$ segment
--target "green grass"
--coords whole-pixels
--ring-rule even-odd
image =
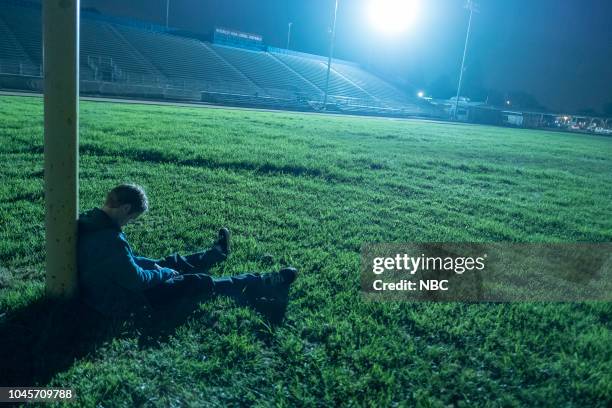
[[[137,253],[157,257],[173,251],[192,252],[212,242],[218,227],[226,224],[234,233],[234,253],[214,274],[224,275],[251,270],[268,271],[289,263],[300,268],[302,275],[294,287],[284,323],[272,326],[258,313],[222,297],[203,304],[187,319],[162,336],[148,335],[145,326],[126,321],[104,336],[97,330],[90,344],[48,341],[59,318],[40,305],[44,281],[44,239],[42,101],[36,97],[0,97],[0,313],[6,312],[1,338],[4,369],[22,357],[20,379],[76,388],[83,406],[195,406],[199,405],[320,406],[501,406],[604,407],[612,404],[611,303],[549,304],[371,303],[361,300],[359,286],[359,250],[362,243],[427,241],[612,242],[612,138],[557,133],[412,121],[231,110],[81,102],[80,207],[84,209],[100,205],[106,191],[119,182],[136,182],[148,189],[151,212],[125,231]],[[275,254],[273,265],[260,262],[263,253]],[[22,313],[19,328],[9,316]],[[68,356],[52,354],[57,345]],[[0,382],[11,380],[0,372]]]

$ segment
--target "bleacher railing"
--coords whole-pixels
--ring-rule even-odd
[[[11,75],[23,76],[36,77],[42,77],[42,66],[38,65],[16,60],[0,59],[0,74]]]

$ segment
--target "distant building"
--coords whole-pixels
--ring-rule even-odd
[[[465,122],[469,122],[472,108],[484,105],[484,102],[473,102],[467,97],[460,96],[457,103],[457,97],[452,97],[448,99],[431,99],[431,103],[442,109],[448,118],[456,118],[457,121]],[[455,107],[458,110],[455,117]]]
[[[538,129],[552,129],[578,132],[604,134],[612,134],[612,118],[587,117],[582,115],[575,115],[552,113],[515,110],[510,111],[484,104],[474,103],[469,102],[463,103],[460,100],[457,120],[480,124]]]

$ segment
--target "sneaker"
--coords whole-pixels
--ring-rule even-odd
[[[229,255],[231,250],[230,245],[230,237],[231,235],[229,229],[225,227],[224,227],[219,230],[218,235],[218,239],[215,245],[220,249],[222,253],[226,255],[226,256]]]

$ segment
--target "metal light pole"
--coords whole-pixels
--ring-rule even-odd
[[[459,80],[458,84],[454,110],[453,117],[454,120],[457,120],[457,114],[459,98],[461,90],[462,83],[464,71],[465,61],[467,53],[468,46],[471,29],[472,18],[474,12],[478,12],[477,7],[473,0],[467,0],[465,7],[470,11],[466,36],[461,66]]]
[[[69,297],[77,292],[76,252],[77,238],[78,195],[79,66],[79,18],[80,0],[44,0],[43,6],[44,126],[44,169],[46,248],[46,294],[55,297]]]
[[[165,21],[166,29],[170,28],[169,27],[169,16],[170,0],[166,0],[166,17]]]
[[[335,0],[335,5],[334,12],[333,23],[330,35],[329,55],[328,59],[326,79],[325,93],[324,98],[323,109],[326,109],[327,105],[329,85],[331,66],[333,56],[335,36],[337,15],[338,9],[338,0]]]
[[[288,51],[290,44],[291,34],[292,24],[294,23],[290,22],[288,24],[287,44],[286,48]]]

